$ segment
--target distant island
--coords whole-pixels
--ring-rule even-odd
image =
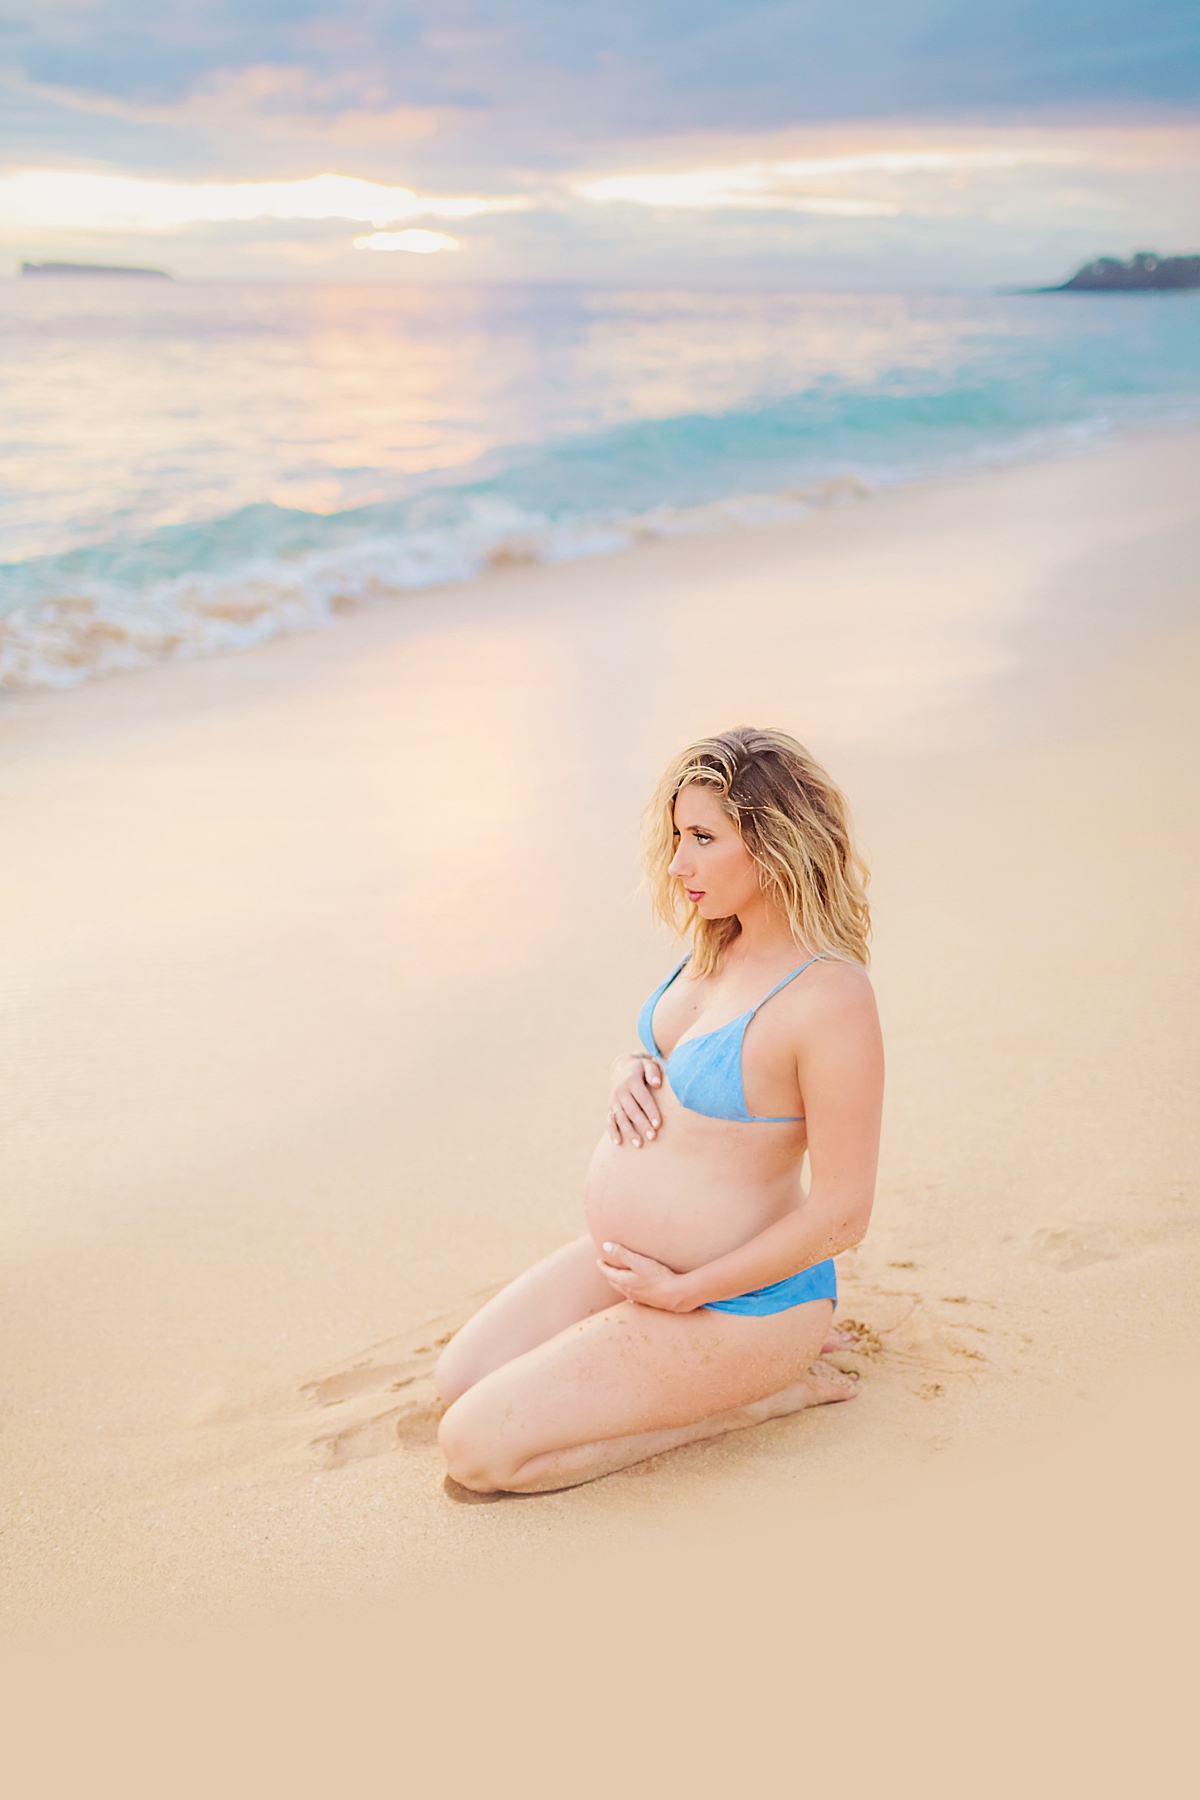
[[[1116,292],[1200,289],[1200,255],[1161,257],[1149,252],[1134,254],[1127,262],[1109,257],[1102,257],[1085,265],[1065,282],[1056,286],[1022,290],[1031,293],[1072,292]]]
[[[153,268],[81,264],[61,262],[34,263],[23,261],[21,267],[21,277],[130,277],[173,280],[168,272]]]

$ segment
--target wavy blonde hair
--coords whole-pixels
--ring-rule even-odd
[[[674,805],[684,786],[699,785],[712,790],[758,866],[762,888],[784,913],[798,942],[817,952],[867,965],[870,918],[866,894],[869,872],[854,844],[845,797],[804,746],[780,730],[743,727],[701,740],[675,758],[664,773],[644,814],[643,857],[655,913],[681,936],[693,939],[692,972],[700,977],[715,972],[741,928],[736,917],[706,921],[686,899],[680,882],[667,873],[678,839],[674,821]]]

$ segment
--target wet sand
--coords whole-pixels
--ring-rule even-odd
[[[736,1568],[739,1521],[790,1580],[819,1553],[867,1634],[883,1629],[884,1593],[837,1544],[839,1508],[853,1495],[860,1546],[905,1481],[946,1499],[972,1468],[1005,1468],[1026,1494],[1072,1432],[1129,1435],[1139,1394],[1196,1363],[1197,712],[1200,438],[1184,433],[1135,439],[1070,461],[973,474],[758,528],[565,566],[521,568],[349,617],[336,631],[5,704],[0,714],[8,886],[3,927],[9,1136],[5,1185],[6,1609],[11,1628],[84,1618],[146,1625],[312,1607],[637,1553],[709,1531],[716,1570]],[[876,1219],[865,1245],[841,1260],[842,1317],[862,1324],[857,1401],[686,1450],[573,1493],[468,1507],[443,1493],[429,1375],[437,1344],[484,1295],[580,1228],[580,1178],[601,1124],[610,1058],[633,1041],[636,1008],[673,955],[637,890],[636,816],[662,761],[685,739],[736,723],[778,723],[812,745],[849,792],[874,869],[875,974],[889,1051],[888,1107]],[[1160,1526],[1151,1498],[1107,1554],[1119,1574]],[[979,1496],[956,1516],[985,1563],[997,1519],[972,1527]],[[1176,1456],[1172,1412],[1149,1442]]]

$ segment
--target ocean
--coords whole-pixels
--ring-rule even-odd
[[[1035,295],[604,290],[594,288],[99,282],[68,279],[0,284],[0,688],[65,687],[101,673],[254,644],[281,633],[329,626],[355,606],[402,605],[407,590],[473,579],[502,564],[603,554],[660,535],[742,529],[967,466],[1084,452],[1114,432],[1200,417],[1200,293]]]

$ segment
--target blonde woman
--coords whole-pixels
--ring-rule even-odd
[[[475,1492],[542,1492],[587,1482],[667,1450],[852,1395],[852,1383],[816,1360],[827,1339],[837,1292],[832,1257],[861,1240],[872,1208],[883,1078],[882,1045],[867,964],[866,875],[852,842],[843,796],[803,747],[779,730],[738,729],[693,745],[670,765],[646,813],[646,865],[656,911],[691,938],[691,951],[648,1000],[639,1019],[640,1047],[616,1063],[606,1133],[592,1158],[584,1190],[588,1234],[551,1255],[495,1296],[450,1342],[438,1367],[442,1445],[452,1480]],[[800,1179],[806,1149],[811,1163],[807,1194]]]

